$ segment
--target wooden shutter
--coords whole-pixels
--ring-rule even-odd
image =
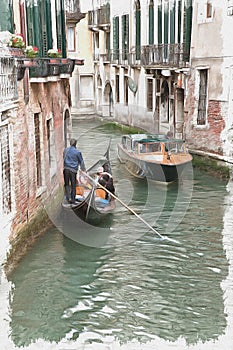
[[[169,8],[170,12],[170,42],[171,44],[175,43],[175,4],[174,0],[172,1],[174,2],[170,2],[170,10]]]
[[[57,39],[57,46],[62,52],[63,57],[66,57],[66,39],[65,20],[64,5],[62,0],[56,0],[56,13]]]
[[[136,58],[137,60],[140,59],[141,43],[141,12],[140,8],[138,9],[136,9]]]
[[[162,44],[162,6],[161,1],[158,5],[158,44]]]
[[[206,121],[206,117],[207,99],[207,86],[208,70],[206,69],[204,69],[199,71],[200,76],[199,91],[198,111],[197,124],[200,125],[205,125]]]
[[[12,33],[14,32],[13,25],[14,21],[13,20],[13,9],[12,0],[1,0],[1,4],[0,19],[0,31],[9,31]]]
[[[37,187],[43,186],[42,185],[42,181],[41,162],[41,153],[40,134],[40,121],[39,114],[37,113],[35,114],[34,115],[34,120],[35,138],[35,144],[36,162],[36,167],[37,183]]]
[[[113,20],[113,58],[115,59],[119,59],[119,17],[114,17]]]
[[[129,15],[127,14],[122,16],[122,54],[123,60],[127,60],[128,56],[129,48]]]
[[[154,44],[154,5],[153,1],[151,1],[149,7],[149,45],[150,45]]]
[[[178,35],[178,43],[181,43],[181,14],[182,4],[181,0],[178,0],[178,29],[177,27]]]
[[[28,43],[29,45],[33,45],[34,43],[33,26],[33,9],[32,5],[28,0],[26,3],[26,10],[27,28],[27,37]]]
[[[189,59],[190,49],[191,38],[192,20],[192,0],[188,0],[185,2],[184,13],[184,39],[183,41],[185,45],[186,59],[187,60]]]

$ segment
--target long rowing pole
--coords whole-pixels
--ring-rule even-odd
[[[102,188],[103,189],[109,194],[126,208],[132,213],[139,219],[149,228],[156,233],[159,237],[163,239],[164,237],[157,231],[147,222],[140,216],[131,208],[120,199],[103,186],[102,185],[98,183],[98,187]],[[84,176],[86,176],[93,182],[94,182],[93,178],[88,175],[87,173],[83,172],[82,172]]]

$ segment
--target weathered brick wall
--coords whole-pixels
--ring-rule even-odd
[[[207,125],[200,126],[196,125],[195,115],[197,112],[195,109],[196,103],[194,93],[194,82],[190,79],[188,87],[189,94],[185,102],[185,127],[184,134],[188,144],[189,148],[195,150],[200,150],[206,152],[215,153],[221,155],[223,154],[223,147],[221,138],[221,134],[225,127],[225,123],[224,118],[222,111],[224,106],[223,102],[214,100],[209,100],[208,103],[207,121]]]
[[[23,82],[20,83],[19,94],[19,105],[17,117],[13,124],[14,132],[14,164],[15,206],[15,215],[12,226],[14,234],[37,213],[45,199],[53,192],[56,187],[63,183],[62,171],[63,161],[62,157],[64,146],[63,116],[66,110],[70,108],[70,96],[69,81],[64,79],[57,82],[45,83],[35,83],[30,85],[30,96],[29,103],[25,105],[24,101]],[[41,136],[43,145],[41,154],[42,156],[42,170],[44,179],[42,192],[39,196],[36,181],[36,162],[35,149],[34,116],[35,112],[41,114],[42,125]],[[55,175],[51,180],[50,174],[48,144],[47,135],[47,119],[53,115],[54,127],[55,151],[55,157],[57,161],[57,170]]]

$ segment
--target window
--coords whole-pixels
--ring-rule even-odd
[[[135,38],[136,56],[136,60],[139,60],[141,55],[141,11],[140,2],[141,1],[137,0],[135,2],[135,24],[136,34]]]
[[[227,9],[227,14],[228,16],[232,16],[233,14],[233,0],[228,0]]]
[[[206,16],[207,18],[211,18],[212,16],[212,3],[209,1],[207,1],[206,10]]]
[[[122,58],[123,60],[127,60],[128,59],[129,47],[129,15],[127,14],[122,16]]]
[[[94,85],[93,76],[91,75],[80,75],[80,99],[83,100],[94,100]]]
[[[119,59],[119,17],[114,17],[113,20],[113,59],[115,60]]]
[[[118,73],[115,77],[115,99],[116,103],[119,103],[120,102],[119,89],[119,75]]]
[[[125,105],[128,105],[128,77],[126,76],[124,76],[124,101]]]
[[[75,45],[75,27],[73,26],[69,26],[67,32],[67,45],[68,51],[74,51],[76,50]]]
[[[47,120],[47,133],[48,151],[49,159],[50,173],[50,177],[54,176],[55,175],[57,170],[56,155],[55,142],[54,133],[54,129],[53,118],[51,118]]]
[[[99,32],[93,32],[93,59],[97,61],[99,60]]]
[[[148,111],[152,111],[153,109],[153,79],[147,79],[147,107]]]
[[[155,44],[154,43],[154,1],[152,0],[150,0],[149,7],[149,45]]]
[[[37,187],[41,187],[42,185],[42,179],[41,160],[41,147],[40,128],[40,116],[37,112],[35,115],[34,113],[34,124],[35,140],[35,144],[36,162],[36,179]]]
[[[48,49],[53,47],[52,36],[51,13],[51,8],[50,1],[42,0],[36,5],[32,4],[31,2],[27,0],[26,3],[27,30],[27,34],[28,44],[31,45],[37,46],[42,57],[47,55]]]
[[[208,70],[206,69],[202,69],[200,70],[199,71],[199,91],[198,106],[197,125],[204,125],[206,124],[207,106],[207,88]]]
[[[2,211],[5,214],[9,214],[12,209],[12,205],[11,184],[10,159],[9,138],[8,125],[0,127],[0,152],[1,150],[0,157],[1,162],[0,166],[1,174],[1,179],[0,181],[2,189],[2,199],[1,203]]]

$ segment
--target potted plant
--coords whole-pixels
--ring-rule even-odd
[[[59,49],[49,49],[47,53],[48,57],[53,58],[61,58],[62,56],[61,50]]]
[[[24,51],[25,54],[27,58],[36,58],[38,56],[39,50],[36,46],[32,46],[30,45],[29,47],[28,45]]]
[[[14,48],[19,48],[21,49],[25,47],[25,43],[21,34],[12,34],[12,35],[8,43],[8,46]]]

